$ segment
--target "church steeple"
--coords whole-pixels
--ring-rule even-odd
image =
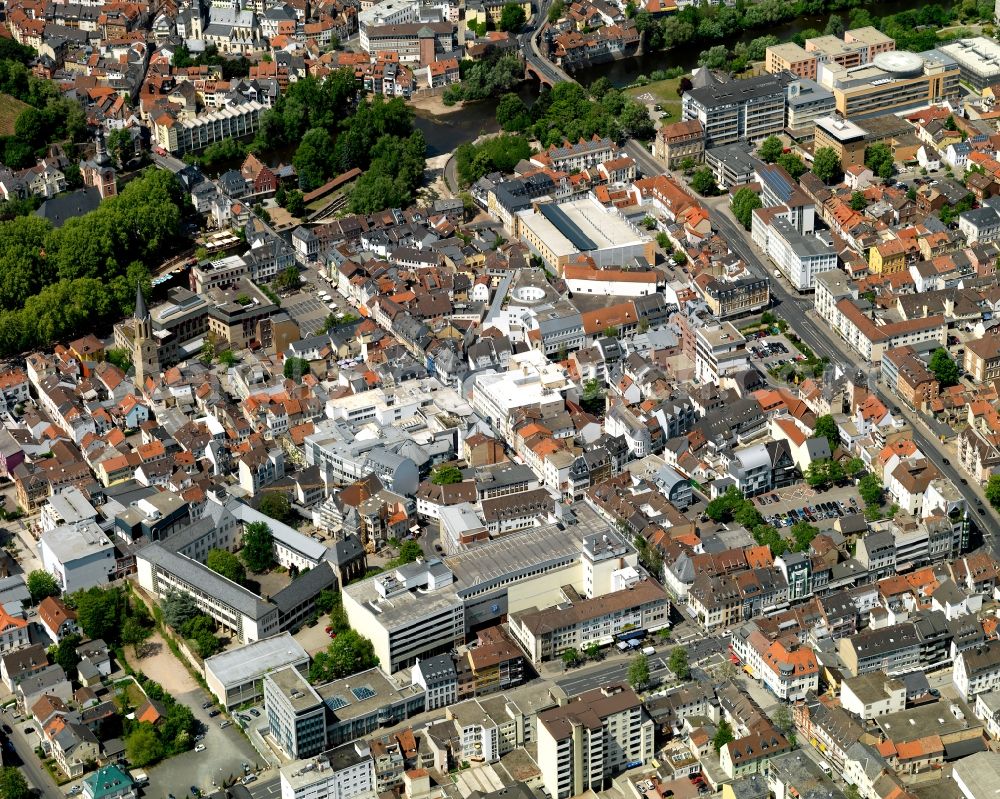
[[[147,308],[140,283],[137,287],[134,317],[133,360],[135,371],[135,383],[141,390],[147,376],[157,377],[159,373],[159,366],[157,344],[153,337],[151,316]]]
[[[137,320],[145,320],[149,315],[145,302],[140,282],[137,282],[135,306],[134,318]]]

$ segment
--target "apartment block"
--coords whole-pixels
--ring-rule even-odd
[[[591,644],[609,644],[614,640],[614,636],[626,629],[645,629],[653,632],[668,625],[670,604],[666,592],[656,581],[633,570],[621,577],[630,584],[622,589],[603,596],[586,599],[575,596],[553,607],[543,609],[533,608],[512,614],[509,619],[511,635],[518,641],[534,663],[557,657],[569,649],[581,650]]]
[[[623,685],[616,684],[589,691],[571,699],[566,705],[543,712],[538,717],[538,764],[546,791],[554,799],[569,799],[590,790],[602,790],[611,777],[631,766],[644,764],[652,758],[654,726],[634,691]]]
[[[791,42],[766,47],[766,53],[765,68],[768,73],[777,74],[787,71],[800,77],[815,80],[817,75],[818,55],[809,52],[799,45]]]

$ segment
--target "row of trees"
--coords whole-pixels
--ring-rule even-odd
[[[542,94],[529,110],[517,95],[509,94],[502,97],[497,109],[497,120],[507,132],[520,132],[540,141],[543,147],[597,135],[621,141],[626,138],[649,139],[654,135],[655,129],[645,106],[613,87],[607,78],[599,78],[586,89],[575,83],[560,83]]]
[[[20,217],[0,223],[0,354],[7,355],[90,331],[132,312],[137,283],[149,292],[149,273],[144,264],[158,262],[180,244],[181,211],[186,199],[175,176],[163,170],[150,170],[126,186],[118,196],[107,199],[93,212],[68,220],[62,227],[53,229],[48,221],[37,217]]]
[[[161,605],[165,623],[177,633],[190,642],[201,657],[206,658],[217,652],[221,647],[221,642],[216,636],[216,625],[213,619],[202,612],[191,595],[180,592],[172,592],[165,597]]]

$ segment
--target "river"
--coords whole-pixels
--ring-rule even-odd
[[[444,115],[434,115],[417,111],[416,125],[424,134],[427,140],[429,157],[452,151],[460,144],[474,139],[482,133],[494,132],[499,129],[494,116],[496,99],[465,105],[460,109]],[[656,51],[629,58],[596,65],[575,71],[574,76],[582,85],[588,85],[600,77],[607,77],[614,86],[623,87],[633,83],[639,75],[648,75],[654,71],[679,67],[690,70],[696,67],[700,50],[710,47],[709,43],[665,51]],[[788,41],[797,33],[810,28],[822,31],[833,13],[839,14],[846,24],[850,8],[813,16],[803,17],[765,29],[755,29],[716,43],[731,47],[740,41],[746,42],[763,35],[772,34],[782,41]],[[913,8],[913,0],[888,0],[865,6],[874,16],[885,16]],[[517,92],[528,105],[534,98],[532,84],[525,84]]]
[[[615,87],[630,85],[640,75],[647,75],[656,70],[666,70],[677,66],[689,70],[696,68],[700,51],[711,47],[712,42],[668,51],[657,51],[630,58],[577,70],[573,75],[581,84],[588,85],[599,77],[607,77]],[[806,16],[764,29],[754,29],[714,43],[731,47],[740,42],[748,43],[754,39],[766,35],[773,35],[783,42],[788,41],[796,34],[811,28],[823,31],[832,14],[837,14],[847,23],[851,10],[845,9],[812,16]],[[874,17],[888,16],[914,7],[912,0],[888,0],[864,6]]]

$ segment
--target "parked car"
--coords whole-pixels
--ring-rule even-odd
[[[207,709],[213,705],[213,701],[209,700],[204,702],[201,704],[202,709]]]
[[[252,716],[256,718],[260,716],[261,715],[259,711],[255,708],[250,708],[249,712]]]
[[[199,743],[195,746],[194,751],[196,752],[200,752],[205,751],[206,747],[204,743]]]
[[[210,718],[214,718],[219,715],[220,715],[221,711],[218,709],[213,709],[208,714]]]

